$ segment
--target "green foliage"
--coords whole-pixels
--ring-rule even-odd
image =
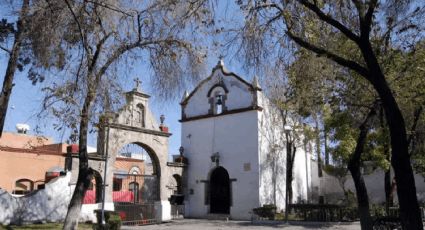
[[[323,170],[328,174],[335,177],[345,177],[347,174],[347,168],[343,166],[325,165],[324,164],[323,169]]]
[[[381,204],[372,204],[370,208],[370,212],[373,217],[381,217],[386,216],[386,212],[385,205]]]
[[[269,220],[273,220],[275,216],[276,212],[276,205],[272,204],[266,204],[261,207],[252,209],[254,210],[252,211],[257,215],[264,218],[268,218]]]
[[[105,212],[105,219],[106,223],[104,227],[100,224],[99,223],[95,224],[93,226],[93,230],[118,230],[121,228],[122,222],[121,224],[121,219],[118,213],[116,212],[112,212],[109,211]],[[98,216],[98,222],[102,218],[99,218],[100,212],[96,212],[96,213]]]
[[[357,199],[355,194],[350,190],[346,191],[344,195],[345,195],[345,206],[349,208],[357,208]]]

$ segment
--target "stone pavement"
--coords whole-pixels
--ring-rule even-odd
[[[182,220],[174,220],[170,222],[156,225],[136,226],[123,226],[122,229],[127,230],[133,230],[137,229],[144,230],[222,230],[245,229],[257,230],[280,229],[302,230],[305,229],[320,229],[343,230],[356,230],[360,229],[359,222],[349,223],[340,223],[336,222],[334,223],[290,222],[289,224],[281,223],[272,223],[268,222],[256,223],[252,223],[248,221],[230,221],[216,220],[194,219],[184,219]]]

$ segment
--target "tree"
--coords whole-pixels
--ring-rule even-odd
[[[24,0],[17,4],[4,2],[5,10],[10,8],[10,13],[17,19],[11,23],[5,18],[1,19],[0,26],[0,49],[8,54],[8,61],[3,81],[2,90],[0,96],[0,138],[3,131],[10,97],[13,91],[15,75],[16,71],[27,71],[24,66],[30,66],[28,73],[28,77],[33,84],[44,80],[42,76],[38,76],[32,69],[49,64],[52,67],[61,68],[63,57],[57,50],[58,42],[63,35],[63,30],[60,29],[60,25],[66,23],[66,19],[60,17],[62,11],[59,9],[47,8],[39,6],[41,1],[34,1]],[[46,15],[47,11],[51,11],[48,18]],[[14,15],[15,9],[17,13]]]
[[[340,163],[338,164],[346,165],[351,174],[355,185],[357,201],[359,211],[361,227],[363,229],[372,229],[372,220],[370,215],[368,193],[361,170],[362,163],[368,153],[367,147],[371,141],[368,134],[372,126],[372,120],[376,113],[376,109],[373,105],[357,129],[353,127],[361,121],[355,119],[357,113],[349,110],[338,111],[334,111],[334,116],[326,121],[330,127],[331,139],[335,146],[336,147],[331,148],[334,159]]]
[[[349,194],[345,189],[344,185],[348,168],[355,184],[361,223],[363,229],[370,229],[372,224],[369,210],[369,206],[367,190],[360,169],[362,162],[365,157],[365,143],[371,142],[365,138],[369,130],[370,122],[372,115],[366,116],[367,111],[371,110],[369,105],[374,97],[371,93],[370,87],[355,87],[358,85],[365,85],[361,78],[354,76],[348,80],[342,76],[349,74],[344,69],[337,66],[325,59],[318,59],[309,53],[300,51],[288,70],[287,88],[289,86],[296,96],[292,99],[303,106],[302,107],[306,121],[313,113],[317,117],[322,117],[320,122],[325,134],[322,139],[328,138],[331,142],[333,147],[326,147],[328,153],[332,153],[334,166],[326,164],[324,168],[327,172],[333,173],[340,183],[348,202],[349,198]],[[310,68],[304,68],[308,64]],[[315,98],[313,101],[309,98]]]
[[[93,170],[88,165],[87,142],[88,134],[97,122],[101,114],[113,111],[117,104],[116,97],[125,81],[125,77],[120,75],[124,72],[119,65],[126,64],[127,69],[131,67],[128,62],[139,62],[145,60],[150,64],[155,75],[154,82],[160,93],[165,97],[175,96],[172,89],[178,89],[183,84],[190,82],[197,77],[206,54],[195,38],[186,33],[188,27],[198,24],[208,26],[211,12],[207,10],[206,1],[179,2],[173,1],[150,1],[137,4],[118,3],[114,1],[75,1],[65,0],[54,4],[65,10],[64,15],[73,21],[64,26],[69,33],[60,43],[65,56],[68,61],[63,69],[55,74],[62,76],[49,83],[44,89],[46,96],[43,107],[54,116],[64,127],[72,130],[70,140],[78,140],[79,146],[79,173],[75,189],[68,210],[63,229],[76,229],[83,198],[93,176]],[[45,2],[45,8],[51,7],[51,3]],[[40,75],[44,74],[48,71],[39,71]]]
[[[325,57],[363,77],[374,89],[381,100],[391,139],[391,162],[394,169],[400,206],[400,216],[404,229],[422,229],[422,223],[416,195],[416,191],[411,163],[408,148],[408,139],[405,120],[388,81],[387,72],[382,67],[381,52],[387,43],[391,41],[402,49],[410,49],[414,47],[415,41],[423,31],[422,22],[425,11],[424,3],[417,1],[380,1],[376,0],[368,1],[335,1],[331,2],[302,0],[287,1],[258,1],[238,2],[246,13],[245,37],[247,37],[246,47],[250,47],[254,40],[261,46],[265,39],[269,39],[267,45],[271,43],[278,47],[285,47],[285,37],[291,40],[299,46],[316,54]],[[276,53],[268,47],[257,47],[255,51],[249,51],[248,60],[260,60],[271,53]],[[322,40],[331,41],[343,36],[352,49],[341,52],[338,48]]]
[[[16,23],[9,23],[6,19],[2,19],[0,26],[0,42],[5,44],[9,40],[9,36],[12,35],[13,37],[13,44],[10,50],[4,46],[0,46],[0,48],[8,54],[9,58],[3,82],[2,90],[0,96],[0,137],[1,137],[3,130],[8,106],[9,102],[10,96],[12,92],[14,76],[19,64],[19,59],[25,38],[25,34],[27,29],[27,23],[28,25],[27,16],[29,11],[30,5],[30,0],[24,0],[21,7],[18,18]]]
[[[14,79],[15,73],[17,69],[22,70],[24,64],[27,64],[30,60],[21,58],[21,53],[25,45],[25,41],[29,25],[28,16],[30,8],[30,0],[24,0],[20,9],[16,22],[9,22],[3,18],[0,24],[0,49],[5,52],[9,55],[8,63],[4,77],[3,82],[2,90],[0,96],[0,138],[3,132],[8,106],[11,93],[14,86]],[[9,40],[13,40],[11,50],[2,44],[8,45]],[[13,39],[9,38],[13,36]]]
[[[333,155],[333,164],[341,165],[349,168],[356,186],[357,190],[358,206],[363,209],[364,223],[369,223],[366,228],[370,228],[370,218],[368,209],[361,207],[367,207],[367,193],[362,176],[359,172],[360,166],[364,160],[372,161],[386,171],[385,179],[386,185],[387,208],[391,203],[390,195],[392,190],[391,179],[389,175],[389,143],[387,127],[384,123],[382,108],[374,108],[379,115],[379,123],[366,122],[365,127],[371,127],[364,130],[367,134],[369,129],[374,130],[367,135],[367,140],[359,139],[358,130],[362,119],[366,116],[364,111],[370,109],[370,105],[379,101],[371,87],[360,77],[328,62],[324,62],[323,58],[314,59],[312,55],[304,52],[300,52],[290,67],[287,84],[298,96],[293,100],[300,100],[307,115],[315,111],[314,107],[308,106],[308,101],[303,103],[305,93],[301,93],[307,88],[311,90],[309,97],[313,97],[315,92],[319,95],[326,91],[328,95],[320,98],[325,98],[321,103],[326,103],[322,110],[324,121],[323,126],[334,147],[329,148],[329,152]],[[423,99],[422,93],[423,79],[413,77],[418,74],[408,71],[398,71],[398,76],[389,75],[391,87],[395,89],[397,100],[403,102],[402,110],[406,114],[416,113],[412,119],[407,120],[408,127],[415,126],[417,115],[416,107],[421,107]],[[419,63],[421,51],[410,52],[406,53],[398,50],[388,49],[388,56],[394,57],[402,54],[403,58],[397,58],[397,64],[392,57],[391,62],[385,62],[384,68],[392,70],[402,67],[406,69],[417,69]],[[359,140],[363,141],[362,153],[355,151],[360,144]],[[309,83],[312,79],[320,88]],[[310,68],[305,70],[306,63],[309,63]],[[342,77],[345,75],[352,75],[351,78]],[[330,68],[334,71],[325,71]],[[297,79],[301,79],[299,84]]]

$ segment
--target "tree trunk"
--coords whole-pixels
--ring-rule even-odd
[[[328,134],[326,130],[324,129],[323,133],[324,137],[324,144],[325,160],[325,164],[326,166],[329,165],[329,154],[327,140]]]
[[[93,177],[93,170],[90,168],[80,168],[79,171],[78,178],[74,192],[69,205],[66,217],[63,228],[65,230],[72,230],[77,229],[78,225],[78,220],[81,210],[83,200],[87,190]]]
[[[17,67],[18,62],[18,58],[20,54],[22,43],[23,37],[23,33],[25,29],[26,24],[25,20],[25,16],[27,15],[29,8],[29,0],[24,0],[23,3],[18,21],[17,22],[17,30],[14,35],[14,43],[10,55],[8,62],[6,71],[3,82],[2,90],[0,96],[0,138],[2,135],[6,116],[11,93],[12,93],[14,77]]]
[[[423,225],[417,198],[414,177],[409,155],[408,146],[405,123],[403,116],[384,76],[369,41],[362,40],[360,47],[369,70],[369,77],[368,79],[372,84],[380,97],[390,132],[391,140],[391,147],[392,151],[391,158],[391,163],[393,167],[397,185],[397,191],[400,207],[400,216],[402,223],[404,229],[423,229]]]
[[[357,164],[356,162],[354,165],[348,164],[348,168],[352,176],[355,186],[358,205],[358,210],[360,218],[361,229],[364,230],[371,230],[372,228],[372,220],[370,215],[369,204],[367,189],[365,184],[364,179],[360,171],[360,162]]]
[[[386,200],[385,204],[386,212],[387,216],[390,216],[389,209],[392,205],[393,207],[392,188],[391,171],[391,167],[389,167],[385,172],[384,186],[385,192],[385,196]],[[383,151],[384,154],[389,162],[391,162],[391,156],[389,146],[389,138],[388,140],[387,135],[386,128],[384,118],[384,113],[382,107],[381,108],[379,114],[380,125],[384,136]]]
[[[292,203],[293,193],[292,188],[293,172],[293,168],[292,149],[292,145],[293,145],[292,141],[289,140],[289,135],[290,134],[286,133],[287,147],[286,151],[287,155],[286,164],[286,185],[288,200],[288,204],[290,204]]]
[[[348,164],[348,168],[350,172],[354,182],[355,186],[358,205],[358,210],[360,218],[361,230],[372,230],[372,220],[370,215],[368,195],[366,186],[364,180],[363,176],[360,171],[361,155],[363,153],[364,147],[366,140],[367,134],[369,129],[368,124],[375,112],[373,108],[367,116],[365,120],[360,127],[360,133],[358,137],[355,150]]]
[[[87,190],[93,177],[93,170],[89,168],[88,161],[87,144],[88,124],[89,126],[90,111],[96,90],[96,87],[92,87],[92,84],[89,84],[88,91],[87,95],[85,99],[81,114],[80,128],[79,135],[79,172],[77,181],[75,189],[69,205],[68,210],[63,228],[65,230],[72,230],[77,229],[79,215],[81,211],[81,208],[84,197]]]
[[[389,208],[393,206],[393,197],[391,173],[391,167],[389,167],[388,170],[385,171],[385,182],[384,180],[385,185],[385,189],[386,207],[386,212],[388,216],[390,215],[389,210]],[[384,144],[384,153],[387,157],[387,161],[391,161],[391,155],[389,149],[388,143],[386,141]]]
[[[323,176],[322,167],[321,147],[320,134],[319,123],[316,117],[315,122],[315,126],[316,124],[315,130],[317,135],[316,136],[316,149],[317,153],[318,171],[318,176],[321,177]]]

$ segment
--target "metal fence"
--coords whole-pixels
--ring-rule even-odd
[[[156,216],[156,215],[154,203],[143,203],[145,204],[137,203],[115,203],[115,209],[119,214],[124,225],[135,225],[152,224],[160,222]]]
[[[183,219],[184,217],[184,205],[171,205],[171,215],[172,219]]]
[[[119,214],[124,225],[138,225],[159,223],[160,219],[156,216],[155,207],[155,203],[159,198],[159,181],[156,175],[120,174],[114,174],[113,187],[114,193],[114,201],[115,209]]]

